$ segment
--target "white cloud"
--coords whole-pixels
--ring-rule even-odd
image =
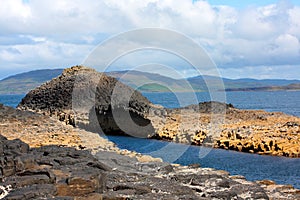
[[[287,1],[280,1],[276,3],[260,7],[251,6],[244,8],[236,8],[228,6],[213,6],[206,1],[178,0],[148,0],[138,1],[104,0],[100,1],[92,0],[31,0],[27,1],[17,0],[0,0],[0,67],[11,66],[27,69],[33,66],[43,68],[60,65],[64,67],[74,64],[79,64],[87,55],[94,45],[115,34],[132,29],[148,27],[158,27],[176,30],[189,36],[205,48],[220,68],[241,69],[246,66],[262,68],[262,66],[285,66],[289,65],[300,66],[300,6],[294,6]],[[10,50],[16,49],[19,53]]]
[[[300,37],[300,19],[299,21],[300,17],[300,7],[294,7],[294,8],[289,10],[288,12],[289,16],[289,20],[290,21],[286,22],[290,24],[288,32],[296,36],[297,36],[298,40]]]

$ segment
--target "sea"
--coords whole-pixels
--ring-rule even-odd
[[[292,185],[296,188],[300,189],[300,159],[252,154],[219,149],[214,149],[155,140],[120,136],[107,136],[107,138],[115,143],[122,149],[127,149],[154,156],[160,156],[164,161],[181,164],[181,165],[198,164],[202,167],[205,167],[228,171],[232,175],[243,175],[249,180],[253,181],[266,179],[274,181],[279,184],[288,184]],[[300,117],[300,91],[257,91],[253,92],[249,91],[237,92],[226,92],[224,97],[224,93],[217,94],[213,94],[205,92],[193,93],[143,93],[151,102],[162,105],[168,108],[173,108],[185,106],[196,101],[202,102],[206,101],[222,99],[224,102],[233,104],[235,107],[243,109],[251,109],[264,110],[272,112],[281,112]],[[20,102],[24,95],[0,95],[0,102],[6,105],[14,107]]]

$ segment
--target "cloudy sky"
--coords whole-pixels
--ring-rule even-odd
[[[232,78],[248,77],[261,79],[266,78],[277,78],[300,79],[300,0],[251,0],[209,0],[205,1],[197,0],[114,0],[0,0],[0,79],[16,73],[45,68],[63,68],[82,63],[98,44],[120,33],[139,28],[152,27],[173,30],[188,36],[206,50],[208,54],[216,64],[222,76]],[[122,70],[136,65],[151,63],[151,58],[155,58],[155,62],[165,65],[174,66],[186,76],[192,76],[181,61],[173,56],[155,52],[144,52],[144,55],[153,55],[145,58],[142,54],[136,55],[132,54],[117,61],[114,69]]]

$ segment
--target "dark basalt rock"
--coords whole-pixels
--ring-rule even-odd
[[[7,199],[36,199],[39,197],[48,198],[52,198],[56,196],[71,196],[69,197],[81,196],[93,193],[102,193],[104,189],[105,173],[109,172],[111,168],[97,160],[87,151],[81,151],[71,148],[66,148],[55,146],[47,146],[35,149],[29,149],[28,145],[18,140],[9,141],[4,137],[0,135],[0,145],[1,149],[0,166],[0,186],[11,186],[12,190],[6,198]]]
[[[230,109],[228,108],[233,108],[235,107],[231,104],[228,104],[214,101],[210,101],[208,102],[202,102],[198,104],[195,104],[184,107],[183,109],[189,109],[193,110],[197,112],[204,113],[226,113],[226,110]]]
[[[60,147],[56,146],[44,146],[40,148],[29,149],[28,145],[18,140],[8,140],[4,137],[0,135],[0,147],[1,151],[0,164],[0,197],[6,199],[18,199],[22,200],[41,199],[85,199],[89,200],[100,199],[270,199],[264,188],[256,183],[246,181],[244,178],[238,178],[232,179],[227,172],[210,169],[179,166],[173,166],[167,163],[161,162],[155,162],[141,163],[135,158],[120,155],[113,152],[99,151],[94,158],[88,151],[77,150],[73,148]],[[291,199],[296,199],[300,197],[297,193],[292,194],[294,188],[290,188],[290,194],[286,190],[273,192],[275,197],[288,197]]]
[[[128,134],[140,137],[146,137],[154,133],[154,129],[150,121],[147,116],[152,106],[149,100],[140,93],[129,87],[123,84],[116,79],[105,75],[87,67],[79,66],[75,66],[67,69],[58,77],[29,92],[22,100],[18,108],[24,110],[32,110],[36,112],[58,117],[59,120],[71,125],[80,127],[95,132],[103,132],[107,134]]]

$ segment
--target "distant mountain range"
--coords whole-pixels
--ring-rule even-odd
[[[300,90],[300,80],[270,79],[259,80],[255,79],[236,79],[220,78],[212,76],[199,76],[186,79],[175,79],[157,74],[137,71],[118,71],[114,72],[107,72],[107,74],[116,78],[128,85],[143,92],[167,92],[174,91],[178,92],[195,91],[208,91],[207,84],[210,90],[217,90],[224,89],[227,91],[252,91],[275,90]],[[40,85],[58,76],[62,73],[63,69],[45,69],[41,70],[37,70],[8,77],[0,81],[0,94],[23,94]],[[221,87],[220,80],[224,82],[224,87]]]
[[[150,73],[137,71],[118,71],[106,73],[109,75],[115,77],[124,83],[128,85],[141,91],[157,92],[178,91],[190,91],[192,90],[201,92],[202,91],[208,91],[208,86],[210,90],[221,90],[225,89],[227,91],[244,91],[275,90],[300,90],[300,80],[273,79],[264,79],[262,80],[246,78],[240,79],[235,79],[221,78],[213,76],[204,75],[202,76],[192,77],[185,79],[175,79],[157,74]]]
[[[63,69],[45,69],[41,70],[37,70],[19,74],[8,77],[0,81],[0,94],[23,94],[27,93],[32,89],[33,89],[50,80],[58,76],[62,73]]]

